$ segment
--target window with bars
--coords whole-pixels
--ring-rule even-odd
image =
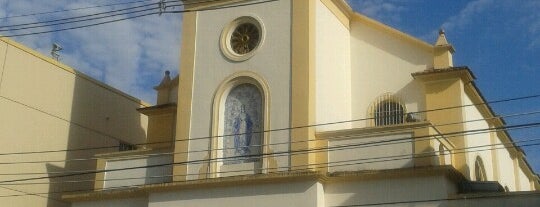
[[[125,151],[136,150],[137,148],[137,146],[135,145],[124,142],[120,142],[119,145],[118,150],[121,151]]]
[[[374,117],[375,125],[377,126],[381,126],[399,124],[403,123],[404,117],[404,112],[403,107],[399,103],[392,101],[383,101],[377,105],[377,107],[374,113]]]
[[[372,126],[381,126],[401,124],[405,122],[405,118],[406,114],[404,106],[398,98],[389,93],[387,93],[378,97],[374,103],[370,107],[369,112],[371,116],[372,120]]]

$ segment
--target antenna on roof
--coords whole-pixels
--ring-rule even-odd
[[[62,50],[63,48],[57,43],[53,43],[51,51],[51,55],[53,59],[58,60],[59,60],[59,56],[60,56],[57,52]]]
[[[159,12],[159,16],[161,16],[163,12],[165,12],[167,7],[166,4],[165,0],[161,0],[158,2]]]

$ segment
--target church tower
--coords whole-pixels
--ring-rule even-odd
[[[314,140],[314,128],[304,127],[314,123],[314,76],[314,11],[315,1],[262,0],[251,1],[223,0],[219,1],[184,1],[186,9],[193,11],[183,14],[183,25],[178,103],[175,155],[174,159],[175,163],[202,161],[194,164],[174,166],[175,180],[194,179],[201,177],[215,177],[259,173],[263,171],[280,171],[303,167],[316,161],[316,153],[301,154],[290,156],[272,156],[291,150],[307,149],[318,145]],[[280,129],[270,132],[266,131],[270,129]]]

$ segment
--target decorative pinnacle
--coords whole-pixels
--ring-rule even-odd
[[[444,35],[445,33],[444,29],[440,28],[439,31],[439,35]]]

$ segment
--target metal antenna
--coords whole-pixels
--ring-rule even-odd
[[[61,51],[63,48],[57,43],[53,43],[51,53],[52,58],[56,60],[59,60],[59,56],[60,56],[57,52]]]
[[[160,0],[158,4],[159,10],[159,15],[161,16],[164,11],[166,11],[166,7],[167,8],[165,0]]]

